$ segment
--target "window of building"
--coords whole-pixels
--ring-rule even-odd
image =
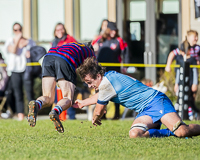
[[[131,1],[130,4],[130,20],[133,21],[145,21],[146,19],[146,4],[145,0],[137,0],[135,1]]]
[[[23,27],[23,0],[0,0],[0,23],[1,21],[0,30],[0,41],[5,42],[6,40],[7,39],[12,36],[13,33],[12,28],[13,24],[16,22],[20,23]]]
[[[179,12],[179,0],[165,0],[163,1],[162,12],[165,14],[178,14]]]
[[[99,34],[99,30],[103,19],[107,19],[107,0],[80,0],[80,39],[83,40],[90,40],[94,39],[95,36]]]
[[[64,10],[64,0],[39,0],[38,3],[38,41],[52,41],[54,38],[54,34],[53,34],[55,26],[58,22],[64,23],[64,15],[65,17]]]

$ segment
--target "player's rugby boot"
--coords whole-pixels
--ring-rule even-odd
[[[55,110],[52,110],[49,114],[51,121],[53,121],[55,126],[55,128],[58,132],[63,133],[64,131],[63,125],[62,124],[59,118],[59,116]]]
[[[30,101],[28,105],[29,107],[29,111],[27,119],[28,119],[29,124],[31,127],[35,127],[36,123],[36,119],[38,111],[38,107],[39,108],[37,103],[33,100],[34,101]]]

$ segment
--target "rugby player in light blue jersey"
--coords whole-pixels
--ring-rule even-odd
[[[187,125],[183,123],[181,119],[176,112],[173,105],[169,99],[166,95],[143,84],[139,81],[135,79],[125,75],[119,73],[114,71],[110,71],[105,73],[105,69],[99,65],[97,61],[93,58],[87,58],[84,62],[78,69],[79,74],[84,81],[88,84],[88,87],[92,87],[99,92],[87,99],[83,100],[76,100],[73,106],[75,107],[82,108],[92,104],[96,104],[95,111],[94,109],[92,124],[96,126],[101,124],[101,118],[105,112],[106,105],[111,101],[118,103],[132,110],[135,110],[138,114],[131,127],[129,133],[130,138],[143,137],[165,137],[169,136],[186,137],[196,136],[200,134],[200,125],[194,124]],[[164,124],[168,129],[160,129],[160,124]]]

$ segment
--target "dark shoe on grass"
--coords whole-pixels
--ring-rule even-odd
[[[33,100],[34,101],[30,101],[28,107],[29,105],[29,111],[27,119],[28,119],[29,124],[31,127],[35,127],[36,123],[36,121],[38,110],[38,104]]]
[[[55,126],[55,128],[59,133],[63,133],[64,131],[63,125],[62,124],[59,118],[59,116],[55,110],[52,110],[49,114],[51,121],[53,121]]]

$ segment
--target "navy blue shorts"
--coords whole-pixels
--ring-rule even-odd
[[[153,122],[154,123],[159,122],[159,121],[165,114],[173,112],[176,112],[176,110],[175,110],[173,105],[170,99],[164,94],[160,92],[156,96],[148,105],[142,112],[138,114],[136,118],[146,115],[150,116],[152,118]]]
[[[52,55],[47,55],[46,57],[45,55],[42,65],[42,77],[55,77],[57,82],[60,79],[65,79],[67,81],[71,82],[76,85],[76,73],[73,69],[65,60],[60,57]]]

